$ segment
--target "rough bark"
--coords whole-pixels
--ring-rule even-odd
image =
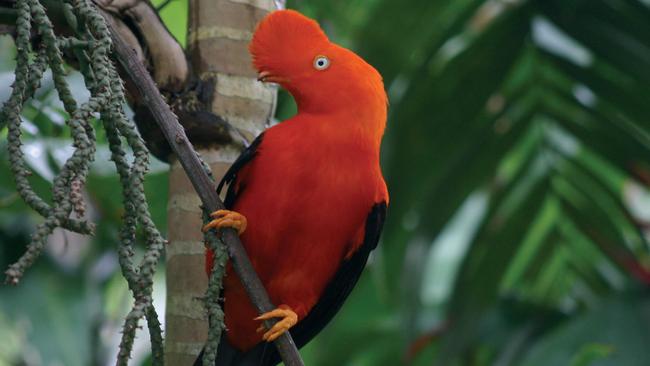
[[[149,1],[135,0],[94,0],[100,8],[112,15],[106,19],[112,19],[114,28],[116,23],[124,27],[127,25],[123,20],[128,19],[129,24],[133,24],[136,34],[129,28],[123,29],[117,28],[123,40],[125,36],[140,36],[148,54],[148,60],[151,64],[154,79],[161,89],[172,91],[180,91],[189,75],[189,68],[182,48],[169,32],[158,16],[155,10]],[[128,43],[133,44],[133,40]],[[114,21],[118,19],[123,21]]]
[[[232,128],[219,116],[208,111],[213,93],[212,86],[202,83],[192,74],[184,51],[167,29],[148,0],[94,0],[107,20],[120,36],[135,52],[155,80],[159,89],[166,97],[194,145],[203,147],[228,144],[239,139],[238,134],[234,139]],[[136,83],[123,68],[119,70],[125,83],[129,103],[135,112],[135,119],[139,130],[152,154],[161,160],[167,162],[172,150],[157,125],[152,122],[152,115],[143,102],[137,91]],[[72,35],[63,10],[64,2],[57,0],[41,0],[54,24],[57,35]],[[0,0],[0,34],[13,34],[17,14],[13,7],[16,0]],[[75,66],[74,58],[65,58]]]
[[[161,90],[166,91],[177,91],[183,88],[189,77],[189,67],[182,48],[169,32],[158,16],[150,2],[146,0],[94,0],[100,9],[110,16],[105,18],[110,22],[112,27],[117,30],[120,35],[136,52],[141,61],[147,65],[150,72]],[[71,35],[63,10],[63,2],[56,0],[41,0],[57,32],[63,35]],[[0,34],[12,33],[16,13],[13,8],[16,0],[0,0]],[[131,94],[132,102],[139,103],[139,98]],[[127,83],[133,82],[126,76]]]
[[[237,133],[249,140],[261,132],[273,113],[276,93],[274,89],[256,81],[256,72],[252,69],[247,47],[255,25],[268,11],[275,8],[275,3],[271,0],[191,0],[189,14],[188,52],[194,72],[205,93],[208,111],[225,119],[237,129]],[[167,292],[165,354],[167,363],[171,365],[191,365],[201,349],[207,335],[207,322],[200,298],[205,292],[207,280],[204,270],[204,248],[202,235],[198,229],[201,225],[200,201],[176,160],[171,162],[168,211],[169,243],[167,253]],[[210,166],[216,179],[220,179],[240,151],[235,144],[201,150],[200,154]]]

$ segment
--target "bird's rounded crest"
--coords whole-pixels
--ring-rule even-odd
[[[309,51],[321,49],[328,44],[329,40],[317,22],[293,10],[278,10],[269,14],[258,24],[249,47],[253,60],[254,65],[258,70],[271,66],[279,60],[285,61],[302,54],[309,54]]]

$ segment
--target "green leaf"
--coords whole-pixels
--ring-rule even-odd
[[[529,351],[521,365],[525,366],[568,365],[612,366],[617,365],[635,366],[647,365],[650,361],[650,352],[647,347],[650,337],[650,331],[646,325],[650,320],[650,298],[646,292],[629,293],[608,298],[579,314],[569,321],[544,337]]]

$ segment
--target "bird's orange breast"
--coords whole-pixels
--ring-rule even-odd
[[[244,247],[275,305],[287,304],[298,314],[299,320],[305,317],[316,302],[343,259],[362,243],[366,217],[374,203],[387,199],[376,153],[365,149],[364,145],[336,137],[327,137],[317,124],[294,119],[267,130],[254,159],[241,170],[236,181],[239,191],[233,209],[247,217],[248,227],[241,237]],[[249,349],[262,340],[255,330],[260,324],[252,320],[257,315],[236,275],[229,266],[224,285],[226,323],[230,344],[242,350]]]

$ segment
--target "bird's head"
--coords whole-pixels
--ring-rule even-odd
[[[296,100],[299,110],[313,112],[333,112],[354,105],[386,110],[386,96],[380,74],[360,57],[353,52],[331,42],[320,27],[317,22],[293,10],[281,10],[270,13],[260,22],[255,31],[249,47],[260,81],[278,83],[292,94]]]

